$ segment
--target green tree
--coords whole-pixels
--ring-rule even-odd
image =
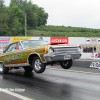
[[[7,31],[9,30],[8,21],[8,17],[7,8],[6,7],[2,7],[1,9],[0,7],[0,36],[6,35],[6,33],[4,31],[8,30]]]
[[[40,7],[39,7],[35,4],[32,3],[31,0],[27,3],[27,0],[25,0],[21,3],[23,4],[18,7],[23,10],[26,14],[27,16],[27,23],[28,27],[34,27],[44,25],[47,23],[48,13],[45,13],[44,9]]]
[[[23,1],[24,0],[11,0],[10,5],[10,7],[14,6],[17,5],[15,6],[22,5]]]
[[[13,36],[23,34],[24,35],[25,19],[25,14],[21,9],[20,10],[18,6],[13,6],[9,8],[8,12],[9,16],[9,20],[8,24],[10,29],[11,29],[11,32]],[[15,32],[15,30],[16,30],[16,31]]]
[[[6,6],[4,5],[5,1],[4,0],[0,0],[0,8]]]
[[[43,8],[40,7],[35,4],[32,3],[31,0],[29,0],[29,2],[26,1],[28,0],[11,0],[9,7],[6,7],[4,4],[4,0],[0,0],[0,36],[4,36],[2,35],[6,36],[11,35],[9,36],[14,35],[12,36],[19,35],[24,35],[25,21],[25,12],[27,16],[27,27],[29,27],[30,29],[30,27],[34,28],[39,26],[44,25],[47,23],[48,13],[45,12]]]
[[[11,29],[12,36],[23,35],[21,34],[22,32],[22,27],[23,29],[22,24],[19,19],[19,18],[15,16],[13,19],[12,24],[11,23],[12,31]]]
[[[41,6],[38,10],[38,26],[45,25],[47,22],[48,14],[46,13],[45,12],[43,8]]]

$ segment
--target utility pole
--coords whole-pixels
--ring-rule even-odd
[[[25,37],[26,35],[27,29],[27,25],[26,16],[26,12],[25,15]]]

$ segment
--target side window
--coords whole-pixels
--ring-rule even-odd
[[[14,51],[16,44],[12,44],[12,46],[11,44],[7,51],[8,52]]]
[[[5,52],[9,52],[22,49],[22,47],[20,43],[18,42],[15,43],[9,46],[8,50]]]
[[[20,43],[21,42],[17,42],[15,46],[15,49],[13,50],[18,50],[22,49],[22,47]]]
[[[17,42],[14,48],[14,50],[19,50],[19,44]]]

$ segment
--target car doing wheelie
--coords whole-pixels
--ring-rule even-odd
[[[69,45],[56,43],[50,44],[45,44],[45,42],[40,40],[23,40],[25,41],[20,41],[12,43],[5,47],[4,51],[3,52],[0,56],[0,70],[2,74],[7,74],[9,70],[13,69],[13,68],[17,69],[21,67],[23,67],[26,73],[27,72],[32,72],[33,70],[37,73],[41,73],[45,71],[46,67],[46,65],[58,64],[59,63],[63,69],[69,69],[72,65],[74,59],[78,59],[80,58],[82,54],[82,50],[81,46],[77,45]]]

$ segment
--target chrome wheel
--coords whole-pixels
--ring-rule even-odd
[[[40,70],[41,68],[41,63],[39,59],[36,59],[34,65],[36,69],[36,70]]]
[[[0,71],[2,74],[3,70],[3,65],[4,64],[0,63]]]
[[[45,71],[46,65],[46,63],[45,65],[37,55],[36,58],[35,56],[32,62],[32,66],[35,72],[38,73],[43,73]]]
[[[9,70],[8,66],[7,68],[3,63],[0,63],[0,73],[3,74],[7,74]]]

